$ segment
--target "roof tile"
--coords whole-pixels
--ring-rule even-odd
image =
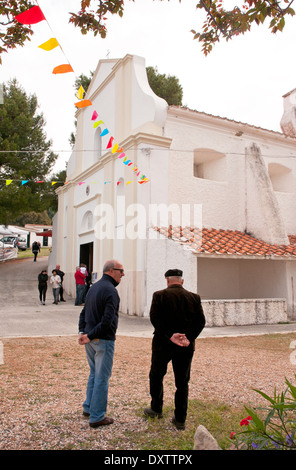
[[[198,253],[203,253],[222,254],[252,256],[256,255],[264,257],[269,256],[275,256],[296,257],[296,235],[289,235],[290,245],[273,245],[258,239],[251,235],[237,230],[227,230],[223,229],[207,228],[200,229],[196,227],[170,227],[169,228],[163,227],[155,227],[155,230],[168,237],[173,238],[189,247],[194,251]]]

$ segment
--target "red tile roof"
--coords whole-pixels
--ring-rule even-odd
[[[272,245],[256,238],[246,233],[237,230],[209,229],[205,228],[201,229],[188,227],[170,227],[168,228],[163,227],[159,228],[154,228],[161,234],[178,242],[185,244],[196,253],[224,255],[233,255],[254,256],[267,257],[271,256],[288,257],[296,257],[296,235],[289,236],[290,245]]]

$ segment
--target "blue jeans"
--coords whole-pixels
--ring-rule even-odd
[[[90,370],[86,394],[86,399],[83,405],[84,411],[90,414],[89,422],[94,423],[102,420],[105,416],[107,408],[109,381],[112,370],[114,353],[115,341],[109,340],[95,339],[85,345],[86,354]]]
[[[82,305],[80,304],[84,303],[85,291],[85,285],[76,284],[76,294],[75,305]]]

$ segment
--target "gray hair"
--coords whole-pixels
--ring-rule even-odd
[[[103,269],[103,273],[108,272],[111,270],[109,269],[114,269],[116,262],[115,260],[110,260],[106,262],[105,263]]]

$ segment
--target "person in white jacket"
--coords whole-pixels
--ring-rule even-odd
[[[61,283],[61,278],[57,273],[55,269],[52,270],[52,275],[50,279],[50,283],[52,286],[54,300],[53,304],[58,304],[59,294]]]

